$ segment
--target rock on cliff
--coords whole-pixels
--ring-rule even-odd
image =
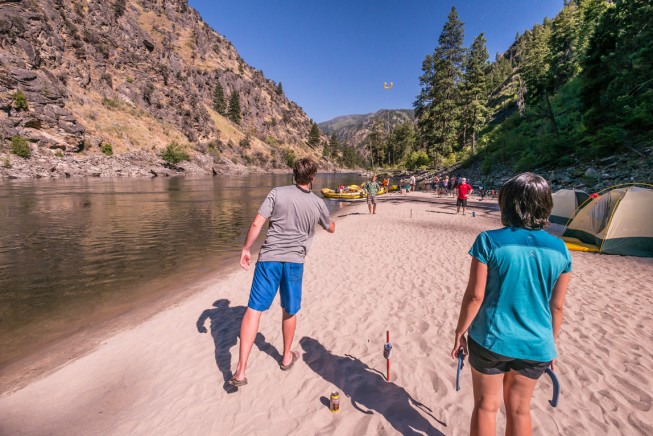
[[[288,155],[318,157],[321,152],[308,146],[307,141],[312,122],[299,106],[286,98],[275,83],[244,61],[230,42],[207,25],[186,0],[0,0],[0,153],[8,151],[11,138],[19,136],[28,140],[31,148],[40,156],[51,155],[101,154],[102,146],[111,145],[111,150],[118,155],[145,150],[155,156],[172,141],[189,146],[190,153],[210,156],[217,166],[248,165],[264,168],[285,168]],[[241,120],[236,124],[214,110],[213,95],[218,83],[223,88],[226,103],[235,92],[239,96]]]

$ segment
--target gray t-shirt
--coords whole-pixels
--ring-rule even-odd
[[[269,220],[269,227],[266,238],[259,252],[258,261],[270,261],[304,263],[304,257],[308,253],[317,222],[325,229],[328,229],[331,222],[330,215],[324,201],[311,192],[304,191],[295,185],[273,188],[259,208],[258,213]]]

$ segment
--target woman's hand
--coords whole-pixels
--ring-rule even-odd
[[[456,334],[454,344],[454,346],[451,352],[452,359],[457,359],[459,354],[460,349],[462,348],[465,355],[468,355],[468,348],[466,339],[464,335],[465,334],[459,334],[461,335]]]
[[[550,364],[551,370],[555,371],[555,367],[557,364],[556,358],[555,360],[554,358],[551,362],[551,366]]]

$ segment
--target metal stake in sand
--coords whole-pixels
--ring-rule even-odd
[[[390,343],[390,338],[389,331],[386,332],[386,337],[387,341],[385,345],[384,346],[383,355],[387,362],[387,374],[386,379],[389,383],[390,379],[390,358],[392,350],[392,346]]]

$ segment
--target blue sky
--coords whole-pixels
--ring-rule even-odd
[[[462,0],[456,1],[428,0],[190,0],[189,4],[199,11],[206,22],[232,42],[247,64],[263,71],[266,77],[281,83],[287,96],[301,106],[312,120],[322,122],[340,115],[369,113],[384,108],[400,109],[410,108],[419,90],[419,79],[423,58],[433,51],[451,7],[455,6],[464,25],[466,47],[481,33],[485,34],[491,61],[496,53],[505,51],[513,41],[516,33],[522,33],[546,17],[553,18],[562,8],[564,0]],[[391,90],[384,90],[384,82],[394,82]]]

